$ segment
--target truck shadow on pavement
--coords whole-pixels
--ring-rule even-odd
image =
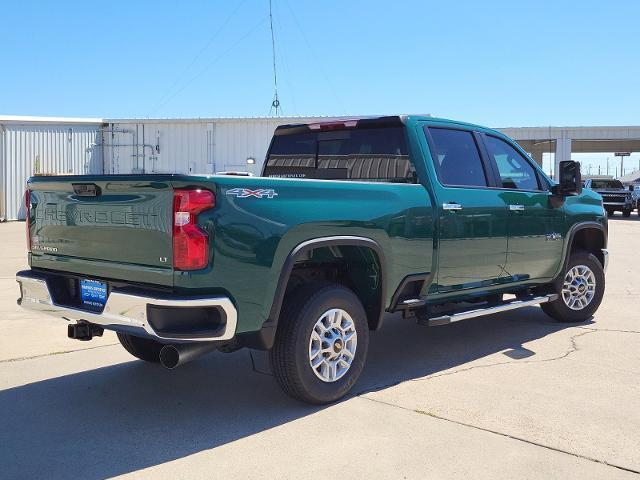
[[[3,478],[70,478],[99,479],[137,471],[220,446],[287,423],[330,407],[314,407],[291,400],[281,392],[271,376],[253,373],[248,352],[242,351],[227,355],[216,353],[172,371],[137,361],[127,362],[50,379],[0,391],[0,461]],[[536,353],[521,348],[522,344],[550,335],[571,325],[555,324],[536,307],[434,328],[419,327],[411,321],[390,316],[381,330],[372,334],[369,357],[362,378],[355,387],[353,396],[366,391],[379,390],[404,381],[432,375],[498,352],[525,350],[527,357]],[[68,353],[80,357],[106,351]],[[45,357],[45,361],[56,362],[60,357]],[[212,473],[219,467],[212,465]]]

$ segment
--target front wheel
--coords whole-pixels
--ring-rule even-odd
[[[602,300],[605,288],[605,277],[603,267],[599,261],[593,254],[583,251],[579,251],[572,254],[567,264],[562,282],[557,287],[558,298],[551,302],[540,305],[545,313],[560,322],[580,322],[588,320],[598,308]]]
[[[631,213],[631,209],[625,209],[627,210],[623,210],[623,217],[627,218],[630,217]]]
[[[368,350],[369,330],[365,311],[358,297],[350,289],[336,284],[315,283],[302,286],[289,295],[280,318],[274,346],[270,353],[271,364],[274,375],[282,389],[293,398],[313,404],[326,404],[340,399],[352,388],[363,370]]]

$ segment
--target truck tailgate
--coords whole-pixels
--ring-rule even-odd
[[[172,285],[172,212],[173,192],[169,177],[146,178],[70,176],[66,177],[34,177],[29,181],[30,199],[29,229],[32,249],[31,262],[32,267],[49,268],[85,274],[167,285]]]

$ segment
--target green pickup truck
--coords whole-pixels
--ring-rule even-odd
[[[267,351],[274,376],[287,394],[306,402],[327,403],[341,398],[353,387],[365,365],[370,333],[380,328],[385,312],[399,312],[425,326],[438,326],[487,314],[537,305],[559,322],[582,322],[591,317],[601,303],[605,286],[607,222],[601,196],[591,190],[582,191],[579,164],[562,161],[557,183],[552,182],[518,145],[499,132],[470,124],[424,116],[402,115],[281,126],[276,129],[260,177],[174,174],[32,177],[26,194],[29,270],[18,272],[20,306],[67,319],[69,337],[86,341],[108,329],[115,331],[124,348],[137,358],[172,368],[212,350],[233,351],[243,347]]]

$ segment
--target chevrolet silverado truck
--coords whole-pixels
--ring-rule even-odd
[[[584,187],[593,190],[602,196],[604,207],[608,215],[612,215],[617,211],[621,211],[624,217],[630,217],[632,211],[634,207],[632,196],[632,190],[626,189],[620,181],[615,179],[587,179],[584,183]]]
[[[260,177],[168,174],[32,177],[26,193],[29,270],[17,272],[22,307],[66,319],[69,337],[87,341],[107,329],[115,331],[123,347],[137,358],[172,368],[215,349],[228,352],[243,348],[267,351],[273,375],[285,392],[302,401],[320,404],[336,401],[352,388],[364,368],[371,331],[379,330],[386,312],[399,312],[425,326],[440,326],[488,314],[537,305],[559,322],[581,322],[590,318],[602,301],[607,263],[607,219],[600,195],[582,187],[578,163],[562,161],[557,183],[552,182],[517,144],[499,132],[471,124],[423,116],[406,115],[280,126],[275,131]]]

